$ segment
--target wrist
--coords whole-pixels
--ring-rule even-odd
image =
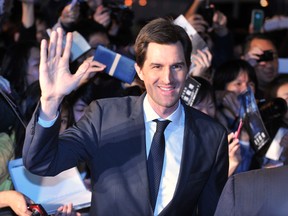
[[[54,119],[57,115],[58,110],[63,99],[63,97],[53,98],[46,98],[42,96],[40,99],[41,104],[39,116],[41,118],[44,120],[49,120],[47,121]]]

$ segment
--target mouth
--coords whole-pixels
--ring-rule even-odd
[[[165,96],[165,97],[174,95],[176,90],[175,86],[158,86],[158,87],[160,90],[161,94]]]
[[[163,91],[171,91],[175,89],[175,87],[169,86],[159,86],[159,88]]]

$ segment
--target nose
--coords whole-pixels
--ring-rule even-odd
[[[173,78],[173,76],[172,71],[170,67],[165,68],[167,67],[165,67],[162,74],[162,81],[165,83],[170,83]]]
[[[240,89],[240,93],[241,93],[245,92],[248,88],[248,83],[243,83],[240,88],[239,91]]]

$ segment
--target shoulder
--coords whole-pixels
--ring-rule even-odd
[[[260,182],[268,180],[276,183],[277,181],[281,181],[285,178],[288,182],[288,166],[280,166],[282,167],[270,168],[265,168],[254,170],[249,171],[237,174],[236,174],[233,176],[235,185],[236,184],[239,184],[243,182],[249,182],[252,184],[256,183],[253,181],[257,180],[257,182],[262,183]]]
[[[123,96],[125,97],[121,97],[105,98],[96,100],[91,103],[92,106],[98,106],[107,109],[117,109],[121,110],[121,108],[127,108],[130,106],[134,106],[140,98],[139,96]]]
[[[100,118],[98,117],[101,116],[107,120],[119,119],[126,119],[130,117],[137,116],[138,116],[143,113],[143,97],[141,96],[127,96],[123,97],[107,98],[93,101],[89,106],[88,112],[86,113],[89,113],[96,118]]]
[[[192,122],[199,126],[203,126],[199,128],[205,128],[206,125],[208,127],[205,129],[211,128],[215,128],[216,130],[225,131],[226,133],[226,130],[224,126],[215,119],[206,114],[205,114],[198,110],[185,104],[183,104],[185,112],[186,118],[189,122]]]

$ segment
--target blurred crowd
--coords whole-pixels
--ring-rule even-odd
[[[256,169],[268,168],[282,166],[288,164],[288,114],[287,110],[288,96],[288,74],[279,74],[279,58],[287,58],[288,54],[287,25],[273,25],[274,20],[284,19],[288,17],[277,15],[267,21],[271,28],[254,29],[253,22],[247,28],[247,33],[242,35],[241,44],[235,42],[235,35],[228,27],[229,18],[222,12],[210,5],[204,5],[203,1],[195,0],[183,15],[207,44],[207,49],[197,50],[195,54],[191,54],[192,64],[189,76],[201,84],[200,88],[194,100],[193,107],[218,120],[228,130],[229,156],[229,176],[238,173]],[[106,0],[80,0],[74,1],[44,0],[22,0],[18,1],[2,0],[1,10],[0,47],[0,154],[1,165],[0,173],[0,207],[11,207],[16,214],[23,215],[30,214],[26,208],[27,199],[20,193],[15,191],[8,172],[7,163],[11,160],[22,157],[22,149],[25,132],[25,128],[38,104],[41,94],[39,82],[40,44],[42,39],[49,39],[48,29],[54,29],[61,27],[66,32],[72,32],[76,31],[82,35],[92,48],[70,63],[71,73],[75,73],[80,64],[86,59],[91,57],[99,44],[134,60],[134,43],[136,32],[141,26],[135,27],[133,11],[122,3]],[[132,95],[138,96],[145,92],[145,86],[136,74],[134,81],[130,84],[125,83],[105,73],[98,73],[79,88],[66,97],[61,108],[61,132],[76,122],[81,118],[91,101],[102,98]],[[89,171],[86,164],[79,164],[78,168],[88,189],[89,189]],[[59,211],[64,211],[68,214],[81,214],[73,211],[71,203],[59,208]],[[21,7],[21,14],[16,17],[13,13],[13,7]],[[278,31],[286,32],[286,36],[280,39],[276,36]],[[14,204],[17,199],[21,204]]]

